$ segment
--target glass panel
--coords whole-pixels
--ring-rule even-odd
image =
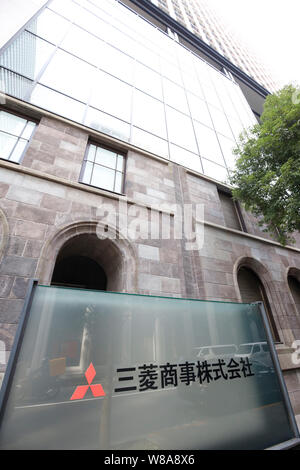
[[[133,79],[134,61],[130,57],[118,50],[108,44],[102,43],[99,51],[99,55],[98,62],[99,68],[121,79],[130,84],[133,84]]]
[[[141,296],[77,289],[38,286],[35,292],[11,386],[2,421],[0,449],[111,449],[148,449],[225,450],[260,450],[295,438],[287,411],[286,401],[280,388],[279,373],[275,367],[258,305]],[[259,346],[261,352],[253,354],[254,346]],[[251,349],[244,349],[243,345],[251,345]]]
[[[58,0],[54,0],[50,3],[49,8],[50,8],[61,15],[66,16],[64,17],[69,18],[73,21],[75,18],[78,11],[82,12],[82,9],[71,0],[63,0],[65,1]]]
[[[33,80],[35,80],[42,67],[47,61],[55,48],[48,43],[25,31],[19,36],[3,54],[0,58],[0,64],[9,69]]]
[[[209,107],[213,122],[216,131],[219,132],[228,137],[233,138],[233,136],[226,117],[224,113],[216,108],[212,106]]]
[[[98,165],[94,165],[93,173],[91,181],[91,185],[104,189],[110,190],[113,191],[114,189],[114,185],[115,171]]]
[[[143,131],[137,128],[133,127],[132,134],[132,143],[137,146],[150,152],[164,157],[165,158],[169,158],[168,146],[168,142],[153,135],[149,133]]]
[[[35,19],[32,22],[26,29],[31,32],[45,39],[54,44],[58,44],[62,39],[66,33],[70,23],[63,18],[47,8]]]
[[[162,87],[161,76],[147,67],[142,64],[136,63],[135,72],[135,86],[141,90],[161,100],[163,99],[162,91]]]
[[[26,124],[26,120],[20,117],[10,113],[8,113],[4,111],[0,111],[0,130],[7,132],[16,136],[20,136]]]
[[[222,182],[228,182],[228,173],[225,167],[223,167],[214,163],[203,158],[202,157],[202,162],[204,170],[204,174],[211,177],[216,180]]]
[[[117,160],[117,169],[118,171],[123,172],[124,166],[124,157],[122,155],[118,155]]]
[[[96,84],[91,101],[92,105],[108,113],[130,122],[131,110],[132,88],[121,81],[100,71],[97,73]]]
[[[228,167],[232,169],[234,168],[236,158],[232,151],[236,147],[236,143],[232,140],[226,138],[221,135],[218,135],[219,142],[220,142],[223,154],[224,155],[227,166]]]
[[[51,90],[45,87],[38,85],[34,90],[30,102],[36,105],[53,112],[62,116],[68,117],[70,119],[78,122],[82,122],[85,106],[77,101],[76,101],[61,94]]]
[[[170,158],[172,161],[177,163],[185,167],[193,170],[200,173],[203,173],[202,165],[201,164],[200,157],[183,149],[176,146],[177,145],[170,144]]]
[[[150,49],[143,47],[141,44],[137,43],[135,45],[135,58],[139,61],[158,72],[160,69],[159,56],[153,52],[150,51]]]
[[[206,102],[189,93],[188,94],[188,100],[191,114],[193,118],[199,121],[208,126],[213,127],[212,121],[208,109]]]
[[[37,125],[33,122],[28,122],[23,132],[21,137],[28,140],[30,139],[34,130],[36,126]]]
[[[118,172],[116,172],[115,186],[114,191],[117,192],[121,193],[122,191],[123,174]]]
[[[95,163],[97,163],[111,168],[114,169],[116,168],[116,161],[117,157],[116,153],[113,152],[108,150],[101,147],[97,147],[97,150],[95,159]]]
[[[130,136],[130,125],[120,120],[102,112],[95,109],[89,107],[86,116],[85,121],[85,125],[104,133],[111,135],[125,141],[128,141]]]
[[[213,87],[206,84],[202,84],[202,88],[204,92],[204,94],[206,101],[216,107],[221,108],[221,105],[218,97],[214,88]]]
[[[83,174],[81,182],[88,184],[90,184],[91,180],[92,172],[93,168],[93,164],[90,162],[88,161],[83,164],[85,165]]]
[[[221,151],[216,134],[214,131],[201,124],[197,122],[194,122],[195,130],[200,151],[200,154],[202,157],[210,159],[220,164],[224,165],[224,160]]]
[[[11,153],[17,141],[17,137],[13,137],[0,131],[0,158],[7,159],[9,159]]]
[[[190,73],[182,73],[183,79],[184,84],[186,89],[190,91],[199,97],[204,98],[204,97],[200,83],[196,74],[192,71],[188,72]]]
[[[70,30],[65,38],[62,42],[60,47],[87,61],[95,65],[100,66],[101,62],[102,49],[106,45],[100,39],[96,38],[87,32],[76,26],[72,26],[71,30]]]
[[[19,162],[21,159],[23,153],[28,142],[27,140],[19,139],[19,140],[10,157],[10,160],[15,162]]]
[[[205,84],[211,84],[211,80],[209,74],[209,69],[210,67],[203,61],[201,59],[195,58],[194,63],[197,74],[198,77],[202,85]]]
[[[167,123],[169,140],[174,143],[179,145],[195,153],[198,153],[194,132],[191,119],[184,115],[179,112],[172,109],[173,108],[166,107]]]
[[[164,59],[164,60],[161,61],[161,69],[162,75],[179,84],[180,85],[182,85],[182,80],[180,71],[179,67],[175,65]]]
[[[163,81],[164,94],[164,98],[166,103],[184,113],[189,114],[189,110],[187,102],[186,95],[184,89],[170,81],[164,78]]]
[[[88,160],[91,162],[94,162],[95,160],[95,156],[97,148],[95,145],[90,145],[88,150],[87,159]]]
[[[28,93],[29,93],[32,86],[32,81],[14,73],[4,69],[0,67],[0,85],[1,91],[7,94],[23,100],[26,98]]]
[[[164,105],[160,102],[137,90],[135,90],[134,94],[133,117],[133,124],[144,129],[153,133],[161,137],[166,137],[166,129],[165,120]]]
[[[57,51],[42,76],[40,80],[41,83],[84,102],[88,101],[91,91],[91,87],[93,83],[95,68],[67,53],[62,51]]]

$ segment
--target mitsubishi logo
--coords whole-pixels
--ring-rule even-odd
[[[89,388],[90,388],[94,397],[99,397],[104,396],[106,395],[101,384],[91,384],[96,374],[95,368],[94,367],[92,363],[91,363],[87,369],[85,373],[85,376],[87,380],[88,384],[89,385],[85,385],[77,386],[73,394],[70,399],[71,400],[78,400],[84,398]]]

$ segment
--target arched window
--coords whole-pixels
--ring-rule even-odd
[[[250,303],[259,301],[263,302],[265,310],[267,314],[269,321],[269,325],[275,342],[279,342],[280,340],[278,332],[273,317],[268,299],[263,285],[259,278],[250,268],[246,267],[241,267],[238,272],[238,283],[241,296],[242,302],[246,303]]]
[[[296,275],[290,274],[288,276],[288,284],[293,298],[296,306],[297,311],[300,315],[300,283],[298,279],[298,276],[300,279],[300,270],[298,274],[299,275],[295,274]]]

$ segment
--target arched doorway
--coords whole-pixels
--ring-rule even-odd
[[[101,290],[119,291],[120,287],[120,277],[122,273],[122,259],[118,250],[111,243],[110,239],[99,239],[96,234],[82,234],[73,237],[65,242],[57,255],[51,280],[51,285],[58,285],[68,287],[75,287],[88,289]]]
[[[101,266],[94,260],[86,256],[71,256],[63,257],[63,249],[60,255],[61,260],[57,260],[53,274],[51,284],[58,286],[71,287],[98,290],[106,290],[107,282],[106,274]]]
[[[134,246],[130,240],[121,236],[117,238],[101,238],[101,232],[99,237],[98,228],[102,223],[95,221],[84,221],[80,222],[75,222],[60,229],[49,239],[43,248],[41,256],[38,264],[37,275],[40,284],[47,285],[62,282],[66,284],[66,279],[59,279],[56,277],[59,266],[63,259],[74,257],[81,257],[90,259],[83,261],[88,264],[90,260],[98,265],[98,267],[104,271],[106,278],[106,291],[118,292],[137,293],[138,289],[137,274],[137,255]],[[82,281],[77,279],[75,283],[79,286],[83,284],[88,285],[87,280]],[[107,225],[103,225],[103,232],[107,232]],[[68,284],[74,284],[74,282],[69,280]],[[102,288],[98,285],[97,289],[103,289],[103,283]],[[67,269],[62,264],[62,270]],[[98,270],[98,278],[101,277]],[[78,260],[80,264],[83,260]]]
[[[243,266],[238,269],[237,279],[241,297],[242,302],[247,303],[259,302],[263,302],[265,310],[269,320],[270,329],[271,329],[274,341],[279,342],[280,340],[276,325],[274,320],[269,302],[266,294],[265,289],[260,279],[253,270],[245,266]]]

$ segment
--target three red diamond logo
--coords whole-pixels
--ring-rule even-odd
[[[87,369],[85,373],[85,376],[87,380],[88,384],[89,385],[85,385],[77,386],[73,394],[70,399],[71,400],[78,400],[84,398],[89,388],[90,388],[94,397],[99,397],[104,396],[106,395],[101,384],[92,384],[93,379],[95,378],[96,372],[94,367],[92,363],[91,363]]]

